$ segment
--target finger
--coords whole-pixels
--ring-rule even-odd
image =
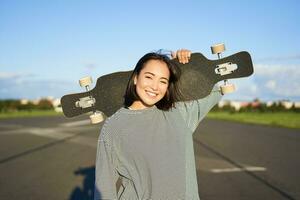
[[[185,49],[181,49],[177,51],[176,54],[179,62],[183,64],[188,63],[191,53],[189,50]]]
[[[183,63],[184,61],[183,55],[183,51],[182,50],[178,50],[177,53],[177,57],[180,63]]]
[[[175,59],[177,56],[177,52],[171,51],[171,55],[172,59]]]
[[[183,48],[182,55],[184,64],[188,63],[188,50],[184,49]]]
[[[187,50],[185,50],[184,54],[185,52],[185,63],[188,63],[190,59],[191,55],[191,51]]]
[[[187,62],[189,62],[191,58],[191,52],[192,51],[188,50],[187,55]]]
[[[188,49],[187,54],[188,59],[192,58],[191,57],[191,53],[192,55],[191,50],[190,52]]]
[[[182,55],[184,64],[187,63],[188,63],[188,57],[189,53],[187,49],[186,51],[185,48],[182,52],[183,57]]]
[[[190,62],[189,61],[189,52],[190,51],[186,50],[185,55],[186,63]]]

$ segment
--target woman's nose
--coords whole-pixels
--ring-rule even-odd
[[[153,79],[151,86],[151,87],[153,90],[157,90],[158,88],[158,82],[154,80]]]

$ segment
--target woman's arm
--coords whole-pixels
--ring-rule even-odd
[[[215,105],[221,100],[222,96],[218,85],[216,84],[213,89],[209,95],[203,98],[196,100],[181,102],[176,103],[176,107],[180,112],[183,118],[189,129],[193,132],[195,131],[197,127],[200,122]]]
[[[222,96],[218,85],[216,84],[210,94],[204,98],[196,100],[189,101],[177,103],[176,105],[179,109],[187,125],[191,130],[193,133],[197,127],[199,123],[207,114],[220,100]],[[186,49],[182,49],[175,52],[172,52],[172,58],[176,58],[178,59],[180,63],[184,64],[188,63],[191,56],[191,51]]]
[[[107,199],[117,199],[116,183],[118,179],[119,176],[116,169],[115,158],[112,148],[111,143],[111,141],[106,137],[107,135],[105,132],[104,128],[102,128],[98,142],[97,151],[95,171],[95,183],[94,196],[94,200]]]

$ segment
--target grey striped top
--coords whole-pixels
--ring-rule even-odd
[[[136,200],[152,199],[153,200],[174,200],[178,199],[199,200],[192,135],[199,123],[216,103],[220,100],[222,95],[215,87],[210,95],[202,99],[185,102],[179,102],[175,104],[175,108],[165,111],[160,110],[155,106],[141,110],[130,110],[126,108],[121,108],[113,115],[106,120],[101,130],[98,142],[96,161],[96,167],[94,199],[113,199]],[[116,183],[118,180],[121,184],[117,191]]]

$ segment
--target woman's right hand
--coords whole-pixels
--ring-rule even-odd
[[[171,54],[173,59],[176,58],[177,58],[180,63],[184,64],[188,63],[191,56],[191,51],[186,49],[181,49],[179,50],[175,51],[177,52],[172,52],[172,54]]]

